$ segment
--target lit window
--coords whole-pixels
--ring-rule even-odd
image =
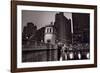
[[[69,54],[70,58],[71,59],[75,58],[74,57],[73,53],[72,52]]]
[[[81,55],[82,54],[78,53],[78,58],[81,59]]]
[[[87,54],[87,58],[89,59],[90,58],[90,54],[88,52]]]

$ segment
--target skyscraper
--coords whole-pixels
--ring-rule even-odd
[[[73,29],[74,33],[73,36],[74,42],[79,43],[89,43],[89,34],[90,30],[89,32],[90,28],[89,24],[90,24],[89,18],[89,14],[87,13],[72,13],[73,25]]]
[[[67,43],[65,44],[70,43],[71,43],[71,20],[66,18],[67,17],[65,17],[63,12],[59,12],[61,13],[57,13],[55,16],[55,21],[54,26],[56,30],[56,40],[60,41],[58,42]]]

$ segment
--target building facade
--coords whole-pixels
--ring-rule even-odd
[[[59,12],[61,13],[57,13],[55,16],[55,21],[54,26],[56,30],[56,37],[57,35],[56,39],[57,41],[68,44],[71,43],[71,38],[72,40],[71,33],[71,20],[66,18],[67,17],[65,17],[63,12]]]
[[[73,25],[73,31],[74,31],[73,35],[73,39],[74,43],[89,43],[90,39],[89,40],[90,34],[90,30],[89,32],[90,28],[90,24],[89,26],[90,22],[89,18],[90,19],[89,17],[91,16],[87,13],[72,13]]]

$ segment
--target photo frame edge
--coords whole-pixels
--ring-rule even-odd
[[[11,1],[11,71],[12,73],[17,72],[19,72],[26,71],[24,72],[29,71],[37,71],[52,70],[67,69],[71,69],[82,68],[86,68],[97,67],[97,7],[95,4],[95,6],[93,5],[83,5],[73,4],[69,4],[55,3],[51,3],[37,2],[32,2],[18,1]],[[33,68],[28,68],[24,69],[26,68],[18,69],[17,66],[17,52],[16,54],[17,48],[17,13],[16,15],[17,9],[17,5],[29,5],[27,4],[35,6],[41,5],[39,6],[48,6],[48,3],[50,8],[50,6],[54,6],[54,7],[56,6],[52,4],[57,4],[57,8],[58,6],[59,8],[61,4],[62,6],[61,7],[64,7],[66,8],[66,6],[71,5],[68,7],[67,8],[81,8],[81,7],[85,9],[85,8],[88,9],[94,9],[94,17],[95,15],[94,20],[94,31],[95,33],[96,32],[95,34],[94,32],[94,48],[95,48],[94,53],[94,64],[92,64],[86,65],[88,64],[84,65],[80,65],[66,66],[59,66],[47,67]],[[74,6],[76,7],[73,7]]]

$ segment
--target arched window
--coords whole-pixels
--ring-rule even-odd
[[[49,28],[47,28],[47,34],[49,32]]]
[[[46,33],[50,32],[49,31],[49,28],[46,28]]]
[[[47,27],[46,29],[46,33],[52,33],[53,31],[54,30],[50,27]]]
[[[49,32],[50,31],[51,34],[53,32],[53,28],[50,28]]]
[[[51,34],[51,27],[49,30]]]

